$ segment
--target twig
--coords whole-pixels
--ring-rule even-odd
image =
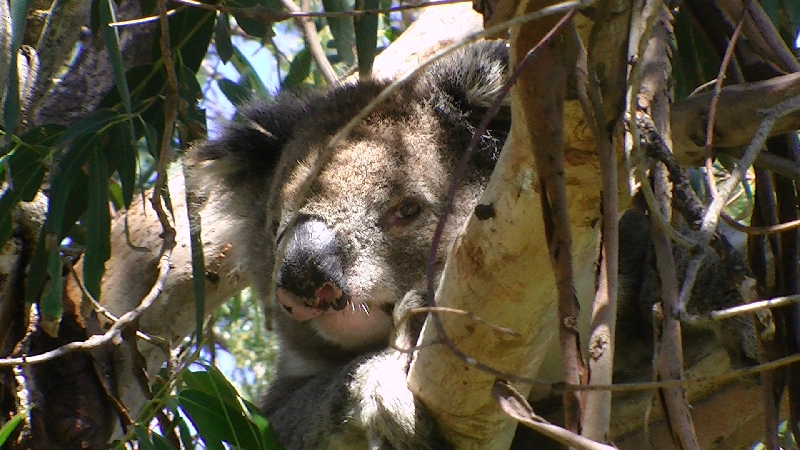
[[[720,310],[715,310],[695,315],[687,313],[679,316],[680,320],[688,323],[705,321],[710,320],[722,320],[731,318],[736,316],[754,313],[766,309],[800,303],[800,294],[777,297],[771,299],[758,301]]]
[[[698,245],[708,245],[714,234],[723,208],[732,194],[736,185],[738,185],[745,176],[748,169],[752,164],[766,141],[774,124],[782,117],[800,108],[800,96],[796,96],[780,103],[762,112],[765,116],[739,163],[719,190],[719,195],[713,199],[707,210],[698,233]],[[681,289],[677,312],[683,315],[696,278],[696,274],[704,257],[704,252],[698,252],[690,259],[687,269],[687,274]]]
[[[800,71],[800,64],[795,56],[787,46],[785,42],[780,36],[772,21],[763,9],[759,2],[751,0],[747,2],[747,12],[750,16],[749,22],[753,23],[760,34],[760,37],[764,39],[774,57],[769,59],[774,62],[779,62],[784,70],[789,73]]]
[[[590,126],[597,146],[602,180],[602,239],[597,290],[593,304],[588,345],[588,384],[612,384],[614,362],[616,318],[617,314],[619,231],[617,224],[618,196],[616,157],[612,146],[610,134],[602,124],[606,123],[596,77],[592,66],[588,61],[588,54],[582,43],[575,27],[573,25],[573,38],[579,46],[578,62],[576,66],[577,92],[585,117]],[[606,440],[609,433],[611,413],[611,393],[606,391],[587,393],[584,399],[581,436],[597,441]]]
[[[156,300],[163,290],[170,267],[169,259],[175,244],[174,239],[170,240],[165,238],[164,245],[159,261],[159,271],[157,279],[152,288],[136,308],[120,317],[104,335],[94,335],[83,341],[69,343],[50,351],[37,355],[0,359],[0,367],[37,364],[63,356],[74,351],[87,351],[102,346],[116,338],[126,327],[132,325],[152,304]]]
[[[188,7],[193,7],[227,13],[239,17],[257,20],[266,23],[278,22],[292,18],[305,17],[309,18],[326,17],[355,17],[364,15],[387,14],[392,12],[419,9],[432,6],[463,3],[469,0],[444,0],[414,4],[401,5],[389,8],[349,11],[323,12],[289,12],[281,10],[267,8],[261,5],[250,7],[232,7],[221,5],[207,4],[193,0],[172,0],[183,5],[175,9],[168,11],[169,15],[179,12]],[[129,20],[109,23],[111,27],[120,27],[138,25],[158,20],[159,16],[155,15]]]
[[[339,82],[339,78],[329,61],[325,52],[321,45],[314,21],[307,17],[295,17],[295,20],[302,33],[307,48],[310,52],[318,68],[325,79],[327,84],[331,86],[336,86]],[[296,5],[292,0],[281,0],[284,7],[292,13],[298,13],[302,12],[301,8]],[[303,0],[303,8],[310,8],[310,0]]]
[[[140,18],[133,19],[109,23],[108,26],[113,27],[122,27],[140,25],[160,20],[160,15],[153,15]],[[177,8],[167,11],[167,15],[171,16],[184,10],[190,6],[188,5],[182,5]]]
[[[95,311],[97,312],[113,323],[119,322],[119,318],[118,318],[99,303],[87,289],[69,258],[64,258],[64,263],[73,279],[78,286],[81,292],[91,303]],[[169,343],[164,339],[157,336],[151,336],[137,329],[136,333],[137,337],[156,346],[164,348]]]
[[[722,215],[722,219],[731,227],[738,231],[752,235],[770,235],[800,228],[800,219],[774,225],[770,226],[750,226],[742,224],[726,215]]]
[[[727,70],[733,55],[733,52],[740,36],[744,23],[744,16],[737,25],[730,39],[716,78],[709,108],[709,114],[706,129],[705,152],[705,163],[707,184],[712,198],[717,195],[716,181],[713,175],[713,137],[717,108],[722,90],[722,86],[725,79]]]
[[[615,447],[597,442],[561,427],[551,424],[543,418],[535,414],[527,400],[515,388],[505,381],[498,381],[493,384],[492,393],[503,411],[514,419],[540,433],[572,448],[590,450],[613,450]]]

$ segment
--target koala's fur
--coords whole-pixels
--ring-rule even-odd
[[[617,342],[617,358],[626,363],[615,368],[619,373],[637,367],[650,367],[652,348],[652,306],[662,300],[660,278],[656,268],[655,253],[651,239],[650,219],[641,208],[632,208],[619,219],[619,240],[621,244],[619,256],[619,288]],[[692,314],[700,314],[708,311],[728,308],[741,305],[744,301],[735,283],[729,276],[718,256],[709,250],[699,271],[686,310]],[[686,325],[684,329],[689,335],[687,341],[691,346],[691,335],[711,331],[715,334],[718,342],[727,351],[732,366],[738,368],[757,364],[759,357],[758,337],[753,318],[749,315],[741,315],[719,321]],[[682,281],[691,256],[690,251],[674,243],[673,250],[680,284]]]
[[[327,92],[303,95],[281,94],[277,99],[256,101],[239,111],[239,119],[227,125],[219,138],[198,145],[188,157],[208,185],[221,184],[221,201],[236,224],[230,233],[237,259],[253,280],[257,293],[278,310],[273,316],[280,347],[274,379],[270,386],[262,408],[286,449],[363,448],[433,449],[446,448],[425,408],[412,395],[405,382],[409,356],[387,348],[394,305],[406,296],[405,306],[422,302],[414,290],[425,290],[428,251],[455,168],[485,110],[497,97],[506,77],[507,51],[503,42],[484,42],[466,47],[438,63],[399,89],[367,116],[333,152],[299,210],[295,229],[286,229],[300,188],[330,138],[385,88],[389,82],[369,81],[337,87]],[[475,205],[492,170],[510,123],[498,120],[481,139],[456,196],[435,264],[441,272],[448,247]],[[276,245],[282,240],[288,241],[285,260],[275,262]],[[276,293],[271,276],[275,263],[280,265]],[[399,337],[410,343],[416,336],[406,334]]]

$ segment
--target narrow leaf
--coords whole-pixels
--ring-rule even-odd
[[[110,258],[110,215],[108,201],[108,183],[109,175],[104,156],[99,149],[92,152],[89,159],[88,178],[88,206],[84,222],[86,228],[87,244],[83,259],[84,263],[83,280],[88,292],[96,299],[100,299],[100,288],[105,262]]]
[[[201,218],[197,199],[186,189],[186,197],[187,212],[189,220],[190,238],[190,245],[192,265],[193,288],[195,299],[196,323],[196,333],[199,346],[202,339],[205,305],[205,265],[201,232]]]
[[[65,214],[68,208],[74,210],[75,205],[69,204],[70,194],[77,182],[85,182],[85,175],[83,168],[93,151],[97,143],[97,136],[83,136],[74,142],[60,162],[54,177],[49,200],[48,219],[45,226],[48,232],[62,238],[73,223],[65,224]],[[70,211],[79,217],[82,211]]]
[[[130,91],[128,87],[123,60],[120,48],[119,37],[116,26],[115,28],[108,25],[116,20],[113,0],[100,0],[99,11],[104,41],[108,52],[114,75],[116,86],[121,98],[125,110],[130,118],[132,112]]]
[[[231,60],[240,75],[240,84],[248,86],[255,91],[256,95],[263,97],[268,97],[269,93],[267,89],[267,86],[260,77],[252,64],[246,56],[236,47],[234,47],[234,58]]]
[[[352,17],[326,17],[331,33],[334,39],[334,43],[339,59],[349,67],[355,66],[356,61],[356,56],[353,49],[355,48],[355,34],[354,25]],[[325,12],[345,12],[349,11],[348,2],[341,0],[324,0],[322,1]]]
[[[301,85],[305,79],[309,77],[312,57],[309,51],[305,48],[296,54],[290,64],[288,75],[283,79],[283,84],[290,87],[297,87]]]
[[[257,435],[252,430],[243,412],[235,409],[222,401],[218,396],[210,395],[201,391],[190,389],[185,389],[178,394],[178,400],[182,409],[189,417],[200,435],[205,439],[220,440],[240,448],[255,449],[262,448]]]
[[[354,25],[356,41],[356,46],[359,69],[359,76],[363,79],[369,77],[373,64],[376,53],[378,21],[378,14],[360,16],[354,19]],[[379,5],[379,0],[365,0],[356,2],[357,10],[367,10],[378,9]]]
[[[233,54],[233,46],[231,42],[230,20],[228,14],[224,12],[220,12],[217,18],[217,22],[215,27],[214,40],[217,53],[221,60],[226,63],[230,60]]]
[[[27,25],[27,19],[30,0],[16,0],[10,2],[11,24],[11,52],[9,77],[7,86],[2,86],[5,90],[5,95],[0,95],[0,98],[5,97],[4,110],[4,126],[6,131],[12,132],[16,129],[20,116],[19,93],[19,79],[17,69],[17,57],[25,36]]]
[[[221,91],[232,104],[238,107],[247,102],[251,98],[251,94],[249,90],[243,86],[228,79],[224,78],[217,80],[217,82]]]
[[[115,168],[120,180],[122,205],[127,208],[130,204],[132,200],[136,186],[136,173],[137,167],[138,147],[133,140],[133,136],[130,132],[130,128],[124,125],[116,127],[115,139],[111,142],[116,142],[115,149],[107,149],[105,153],[108,155],[109,151],[113,151],[117,153],[118,161]],[[109,172],[114,171],[110,167]]]

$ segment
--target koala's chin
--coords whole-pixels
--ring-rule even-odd
[[[283,311],[295,320],[302,322],[307,321],[320,337],[326,341],[347,350],[354,350],[364,347],[365,343],[380,342],[386,342],[393,325],[391,313],[392,305],[388,305],[389,313],[386,307],[373,307],[368,303],[348,303],[344,309],[340,310],[329,309],[324,311],[316,308],[300,307],[294,307],[290,313],[285,307]]]

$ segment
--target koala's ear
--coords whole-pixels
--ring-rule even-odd
[[[452,99],[456,107],[462,111],[470,121],[477,125],[491,105],[499,98],[504,85],[508,77],[508,49],[505,41],[482,41],[461,48],[432,66],[429,73],[430,80]],[[506,100],[490,126],[490,130],[495,128],[508,130],[510,123],[510,109]]]
[[[254,187],[263,187],[265,181],[271,178],[281,156],[283,148],[292,138],[296,124],[301,123],[305,102],[299,98],[288,95],[279,95],[277,99],[256,100],[239,110],[236,118],[224,126],[218,137],[205,141],[194,146],[187,155],[187,159],[194,171],[206,179],[205,183],[237,191]]]

